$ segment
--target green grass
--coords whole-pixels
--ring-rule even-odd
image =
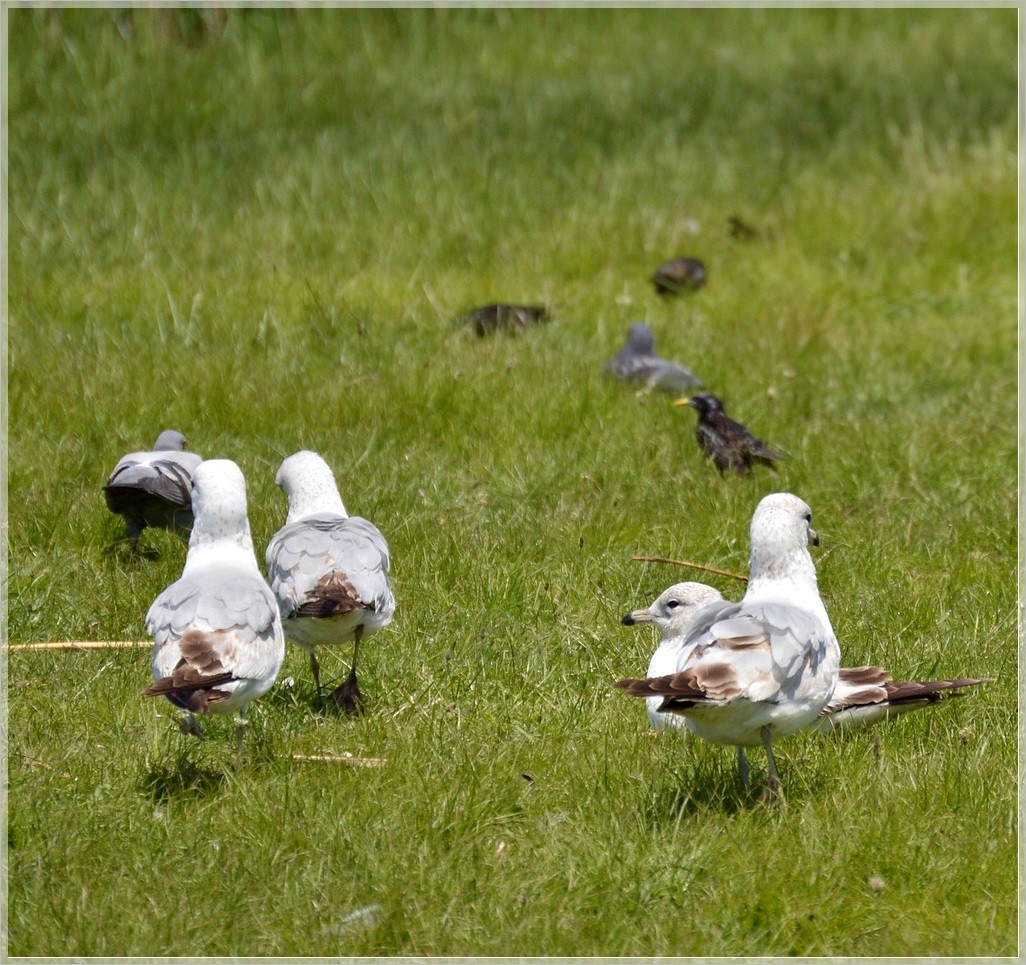
[[[169,705],[145,700],[147,651],[15,653],[8,656],[7,951],[14,956],[1014,956],[1017,951],[1016,9],[234,10],[222,27],[194,11],[161,21],[148,11],[8,9],[8,639],[143,639],[146,607],[180,573],[185,545],[169,533],[144,535],[156,557],[136,561],[110,548],[121,531],[100,490],[118,457],[174,426],[204,455],[234,458],[246,473],[257,552],[285,517],[273,476],[281,457],[308,446],[332,463],[349,510],[377,521],[393,547],[396,621],[365,648],[362,678],[371,707],[358,722],[314,713],[306,656],[290,650],[278,684],[254,709],[246,766],[231,770],[232,723],[214,721],[204,743],[178,734]],[[948,706],[839,740],[799,735],[778,748],[788,809],[745,806],[729,749],[648,733],[643,710],[609,685],[646,667],[654,639],[619,625],[621,615],[692,572],[630,560],[651,552],[744,570],[751,510],[774,489],[798,492],[814,509],[821,588],[849,665],[880,662],[899,676],[995,676],[995,683]],[[791,454],[778,473],[720,480],[693,442],[693,413],[600,379],[598,369],[636,319],[652,323],[661,352],[691,365],[762,438]],[[519,338],[476,339],[451,325],[459,311],[489,300],[547,300],[556,320]],[[705,259],[710,281],[693,297],[661,303],[646,279],[659,260],[683,252]],[[380,769],[296,762],[293,754],[342,753],[388,759]],[[725,228],[735,213],[764,231],[762,241],[738,243]]]

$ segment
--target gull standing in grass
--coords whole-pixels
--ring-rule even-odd
[[[818,544],[808,505],[792,493],[767,495],[757,506],[751,522],[750,576],[747,591],[741,603],[712,604],[697,613],[685,638],[676,673],[642,680],[630,679],[616,682],[635,697],[661,696],[660,711],[684,715],[689,729],[708,741],[737,746],[740,778],[749,787],[749,767],[743,748],[762,745],[767,752],[769,774],[768,791],[783,802],[782,788],[772,752],[772,741],[796,733],[814,720],[828,703],[837,685],[840,657],[839,646],[818,591],[815,567],[807,544]]]
[[[656,388],[676,393],[689,391],[701,384],[697,376],[680,363],[663,359],[656,354],[654,336],[649,325],[640,321],[631,325],[625,342],[616,355],[602,366],[602,372],[618,380],[642,382],[647,391]]]
[[[134,553],[137,549],[141,533],[147,527],[190,530],[194,520],[191,502],[191,476],[202,460],[202,456],[185,450],[186,437],[176,430],[164,430],[158,437],[152,451],[133,452],[122,457],[113,470],[104,488],[106,503],[111,511],[124,517],[126,525],[126,536]]]
[[[988,678],[967,678],[923,681],[894,682],[891,673],[875,665],[840,669],[836,688],[829,702],[806,729],[824,733],[862,728],[913,710],[935,705],[947,698],[961,696],[966,688],[990,682]],[[650,662],[647,673],[649,678],[672,674],[695,646],[694,641],[686,644],[688,630],[701,609],[712,604],[730,605],[715,588],[701,583],[685,582],[668,587],[649,607],[632,611],[621,620],[626,625],[651,624],[661,631],[660,642]],[[660,712],[661,696],[646,697],[649,721],[654,728],[686,727],[685,718],[675,714]]]
[[[241,759],[245,730],[245,711],[251,702],[271,689],[284,658],[284,636],[277,604],[259,569],[248,523],[245,481],[237,465],[228,459],[202,461],[193,474],[192,499],[195,518],[182,577],[158,596],[147,613],[146,624],[155,641],[152,662],[154,683],[143,691],[146,696],[164,696],[185,712],[182,729],[199,736],[203,735],[193,715],[237,713],[236,763]]]
[[[284,459],[275,479],[289,500],[287,522],[271,539],[265,552],[270,584],[279,604],[288,640],[307,650],[319,697],[321,688],[317,647],[354,641],[352,666],[348,678],[330,695],[334,703],[348,713],[362,712],[362,698],[357,679],[357,657],[361,640],[391,623],[395,605],[389,579],[390,562],[388,545],[380,531],[366,519],[348,516],[329,465],[317,454],[303,450]]]

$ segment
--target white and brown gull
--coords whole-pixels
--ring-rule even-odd
[[[122,516],[126,525],[126,536],[133,551],[137,550],[141,533],[147,527],[190,530],[194,519],[191,502],[191,482],[193,473],[202,460],[200,455],[186,450],[186,437],[180,432],[168,429],[160,433],[152,450],[129,453],[121,458],[110,475],[104,488],[106,504],[111,511]]]
[[[891,673],[877,665],[840,669],[837,684],[831,699],[806,730],[822,732],[844,731],[865,727],[917,709],[934,706],[951,697],[961,696],[966,688],[989,682],[989,678],[966,678],[895,682]],[[699,611],[706,605],[725,602],[717,589],[701,583],[684,581],[667,588],[650,606],[632,611],[623,618],[624,625],[653,624],[660,632],[660,641],[648,667],[647,677],[655,677],[675,672],[678,665],[694,647],[694,643],[685,644],[688,630]],[[661,696],[646,697],[649,721],[655,729],[686,728],[686,721],[682,716],[660,712]]]
[[[349,714],[362,711],[362,698],[357,679],[357,658],[361,641],[391,623],[395,605],[389,578],[390,563],[389,548],[383,535],[370,520],[348,515],[329,465],[315,452],[302,451],[285,458],[275,479],[287,496],[289,507],[285,525],[271,538],[266,551],[268,580],[280,607],[287,639],[308,651],[318,695],[321,689],[318,648],[353,641],[353,658],[348,678],[330,694],[333,702]]]
[[[184,711],[183,730],[202,736],[194,715],[237,713],[236,761],[241,758],[245,729],[245,712],[252,701],[266,693],[275,681],[284,657],[284,638],[278,606],[259,569],[248,522],[245,482],[239,467],[229,459],[204,460],[195,470],[192,486],[192,502],[195,518],[182,577],[158,595],[146,615],[146,625],[155,642],[152,660],[154,683],[143,691],[146,696],[164,696]]]
[[[814,721],[832,697],[837,684],[840,658],[839,646],[818,590],[815,567],[807,545],[819,541],[811,527],[811,509],[793,494],[779,493],[767,496],[758,504],[751,522],[750,576],[746,593],[741,603],[713,602],[696,613],[684,639],[676,672],[663,676],[617,681],[633,697],[661,697],[660,712],[682,714],[690,731],[707,741],[737,746],[740,778],[748,787],[749,769],[743,748],[762,745],[767,752],[769,773],[768,792],[782,800],[782,788],[772,752],[772,741],[794,734]]]

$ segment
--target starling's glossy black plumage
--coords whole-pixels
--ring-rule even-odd
[[[679,294],[684,291],[695,290],[705,283],[706,271],[704,264],[698,259],[691,257],[679,257],[664,262],[658,266],[650,279],[654,285],[658,294],[663,296]]]
[[[754,462],[761,463],[773,468],[773,461],[787,458],[768,447],[744,426],[731,418],[725,413],[721,401],[712,393],[700,392],[687,399],[677,399],[676,405],[690,405],[698,411],[696,437],[701,450],[712,459],[721,475],[729,468],[741,475],[746,474]]]
[[[549,316],[546,307],[538,305],[519,305],[495,303],[476,308],[464,315],[462,321],[473,328],[479,336],[485,336],[499,330],[518,332],[524,330],[527,326],[537,324],[548,320]]]

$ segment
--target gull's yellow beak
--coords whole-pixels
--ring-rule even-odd
[[[649,623],[653,622],[652,614],[648,608],[643,608],[632,611],[623,617],[621,622],[625,625],[633,625],[641,623]]]
[[[685,406],[690,404],[690,397],[682,397],[671,403],[675,406]]]

